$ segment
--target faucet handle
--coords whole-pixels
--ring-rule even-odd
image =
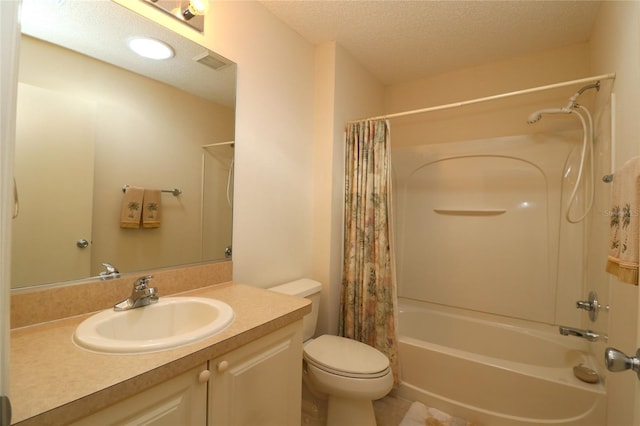
[[[600,310],[601,306],[598,301],[597,292],[591,291],[588,296],[588,301],[583,301],[581,300],[576,302],[576,309],[582,309],[588,311],[589,319],[594,323],[597,319],[599,309]]]
[[[99,273],[99,276],[104,280],[115,278],[119,278],[120,274],[117,268],[114,266],[108,263],[103,263],[101,264],[105,267],[105,271]]]
[[[134,281],[134,289],[137,290],[143,290],[147,288],[148,288],[148,283],[153,279],[153,275],[148,275],[140,277]]]

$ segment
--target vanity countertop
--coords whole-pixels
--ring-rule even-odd
[[[92,313],[12,330],[10,359],[12,418],[12,424],[25,425],[59,424],[78,419],[166,380],[298,320],[311,311],[310,301],[246,285],[234,283],[223,283],[182,293],[172,296],[193,296],[214,298],[225,302],[232,306],[235,312],[235,319],[228,328],[214,336],[190,345],[158,352],[142,354],[106,354],[91,352],[76,346],[71,339],[76,327]]]

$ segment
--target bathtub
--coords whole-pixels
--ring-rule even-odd
[[[533,425],[598,426],[606,424],[605,393],[603,383],[587,384],[574,377],[572,367],[581,363],[595,369],[596,362],[587,352],[589,342],[576,338],[560,336],[556,327],[467,312],[419,301],[399,298],[399,354],[401,381],[397,395],[411,401],[417,401],[484,426],[529,426]]]

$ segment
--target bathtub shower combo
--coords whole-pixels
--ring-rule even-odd
[[[588,150],[592,126],[590,118],[576,112],[575,96],[565,108],[536,111],[528,120],[534,123],[546,114],[579,115],[583,130],[556,134],[511,136],[487,140],[424,145],[392,149],[399,312],[399,354],[402,382],[397,394],[481,424],[493,426],[556,425],[605,425],[604,384],[585,383],[574,376],[573,368],[581,364],[595,370],[597,363],[589,353],[588,340],[561,336],[557,325],[580,324],[580,312],[573,308],[582,293],[583,227],[580,217],[586,214],[593,200],[593,168]]]

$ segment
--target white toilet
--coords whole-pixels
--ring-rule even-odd
[[[330,335],[322,335],[312,340],[317,323],[321,284],[309,279],[302,279],[273,287],[269,290],[291,295],[308,298],[312,303],[312,312],[304,317],[303,379],[311,390],[328,398],[327,426],[376,426],[372,401],[384,397],[393,387],[393,378],[388,359],[383,353],[368,345],[351,339]]]

